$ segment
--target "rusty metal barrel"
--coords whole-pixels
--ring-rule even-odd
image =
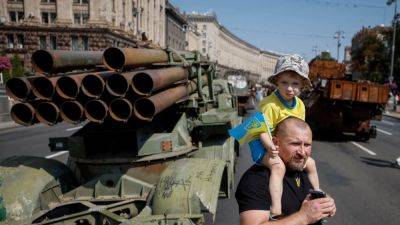
[[[38,77],[32,81],[33,90],[32,90],[35,96],[39,99],[47,100],[51,100],[53,97],[55,93],[55,89],[56,83],[59,78],[60,77],[50,77],[40,76],[42,77]]]
[[[6,84],[6,89],[7,95],[8,95],[12,98],[18,101],[25,101],[29,98],[32,91],[31,81],[36,77],[15,77],[17,78],[12,78],[7,81]]]
[[[97,65],[102,65],[102,51],[77,51],[55,50],[36,50],[32,55],[31,61],[33,67],[37,72],[44,73],[52,73],[65,72],[77,69],[86,69],[95,67]]]
[[[17,103],[13,105],[10,112],[11,118],[17,123],[21,125],[28,126],[33,125],[36,121],[35,114],[36,112],[33,106],[29,103]]]
[[[154,63],[164,63],[168,62],[168,55],[167,51],[159,49],[151,49],[129,48],[120,48],[112,47],[105,50],[103,54],[103,63],[107,68],[115,70],[120,69],[124,67],[135,67],[153,64]],[[180,59],[177,55],[173,54],[173,59],[176,61],[180,61]]]
[[[138,72],[132,77],[131,86],[134,93],[140,96],[147,96],[151,94],[155,90],[166,87],[178,81],[183,80],[188,78],[189,74],[189,70],[185,68],[181,67],[171,67],[169,68],[157,69],[145,70]]]
[[[100,100],[91,100],[87,102],[85,106],[85,115],[88,120],[92,122],[99,123],[103,123],[106,118],[107,118],[108,114],[108,106],[104,101]]]
[[[36,107],[36,114],[37,118],[40,122],[48,125],[51,126],[55,124],[60,121],[61,117],[60,116],[60,110],[59,108],[55,103],[51,102],[41,102],[43,103],[39,103]]]
[[[67,101],[61,104],[60,110],[61,118],[65,121],[69,123],[75,124],[79,123],[84,120],[84,108],[80,102],[76,101]]]
[[[120,122],[126,122],[131,118],[133,110],[133,105],[128,99],[124,98],[117,98],[112,101],[109,106],[109,113],[111,117],[112,118],[117,121]]]
[[[106,79],[116,72],[105,71],[103,72],[91,73],[86,76],[82,79],[81,86],[81,90],[83,94],[90,98],[100,98],[103,93],[105,89]]]
[[[163,110],[169,107],[181,99],[187,96],[197,90],[197,81],[192,80],[185,85],[180,85],[176,87],[168,89],[150,97],[137,100],[134,105],[134,113],[135,117],[141,120],[146,121],[152,121],[155,115],[156,115]],[[202,80],[203,85],[207,84],[207,77],[203,75]]]

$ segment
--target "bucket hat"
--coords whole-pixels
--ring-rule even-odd
[[[289,55],[284,55],[279,58],[277,62],[275,67],[274,74],[269,77],[268,81],[276,85],[277,85],[276,80],[277,76],[281,73],[287,71],[292,71],[296,73],[303,78],[308,86],[311,86],[311,83],[308,77],[309,69],[309,67],[305,60],[300,55],[296,54],[293,54]]]

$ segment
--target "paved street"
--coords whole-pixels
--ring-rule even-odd
[[[326,138],[314,141],[313,150],[313,156],[318,164],[321,187],[335,198],[338,210],[336,217],[330,220],[329,224],[342,225],[380,224],[391,225],[400,224],[400,169],[395,167],[393,163],[400,154],[400,120],[385,117],[383,121],[374,123],[378,126],[378,137],[365,143],[355,141],[351,135],[331,138]],[[63,124],[52,127],[41,125],[26,128],[20,127],[0,130],[0,160],[13,155],[23,155],[48,156],[62,161],[66,160],[67,154],[63,153],[57,156],[50,152],[47,146],[49,137],[70,135],[80,127]],[[215,224],[239,224],[238,211],[235,198],[220,200]],[[247,168],[251,166],[250,156],[247,148],[243,146],[237,166],[236,183]]]
[[[340,137],[330,138],[325,137],[324,140],[314,140],[312,155],[317,162],[321,186],[325,191],[334,197],[338,209],[337,215],[328,222],[328,224],[335,225],[357,225],[374,224],[396,225],[400,224],[400,168],[395,168],[393,163],[397,157],[400,157],[400,120],[388,117],[384,117],[383,121],[374,123],[378,128],[378,135],[376,139],[371,139],[368,143],[354,141],[354,137],[349,135]],[[238,224],[238,209],[235,199],[231,199],[223,200],[219,203],[216,224]],[[241,151],[242,154],[237,165],[236,184],[245,170],[251,166],[248,149],[245,146]]]

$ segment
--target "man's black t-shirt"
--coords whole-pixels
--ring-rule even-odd
[[[251,210],[270,210],[271,200],[269,192],[269,181],[270,173],[269,169],[263,166],[255,165],[248,169],[242,177],[238,185],[235,196],[239,206],[239,212]],[[305,172],[297,172],[287,171],[284,178],[283,182],[282,211],[283,215],[289,215],[299,211],[302,203],[312,186]]]

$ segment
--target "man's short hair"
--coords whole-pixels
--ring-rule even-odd
[[[310,133],[312,133],[311,129],[307,123],[301,119],[296,117],[291,116],[289,117],[288,117],[279,123],[277,125],[275,129],[274,134],[276,136],[286,136],[287,134],[287,130],[294,126],[295,126],[301,129],[306,130],[306,129],[310,131]]]

